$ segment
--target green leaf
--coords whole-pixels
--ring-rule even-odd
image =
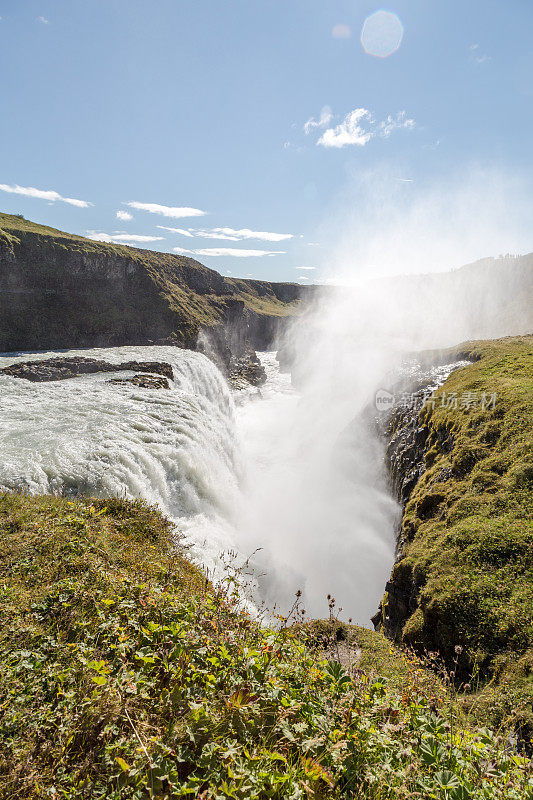
[[[459,781],[457,777],[454,773],[449,770],[443,770],[434,774],[435,780],[443,789],[453,789],[459,786]]]

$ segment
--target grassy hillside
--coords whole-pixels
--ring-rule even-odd
[[[214,295],[238,295],[246,306],[260,313],[284,316],[294,311],[290,304],[298,302],[300,286],[294,283],[277,284],[272,282],[224,277],[193,259],[182,256],[111,243],[102,243],[35,223],[20,216],[0,213],[0,235],[12,245],[22,240],[25,234],[31,234],[60,243],[71,250],[88,256],[106,254],[113,254],[143,264],[153,271],[154,279],[161,278],[161,287],[178,294],[173,298],[176,311],[181,309],[180,301],[185,301],[185,310],[191,311],[188,293],[180,294],[179,278],[186,278],[187,272],[180,272],[180,267],[196,272],[198,281],[204,280]],[[217,310],[212,308],[212,297],[205,300],[200,294],[192,308],[192,315],[207,323],[217,318]]]
[[[392,593],[385,596],[385,615],[398,619],[398,598],[410,598],[400,609],[400,625],[395,632],[402,641],[421,650],[439,651],[450,665],[456,658],[456,647],[462,648],[456,670],[457,680],[471,686],[464,703],[496,723],[511,712],[527,738],[533,732],[533,336],[465,344],[458,351],[441,354],[444,362],[455,355],[477,360],[471,365],[454,371],[420,414],[420,424],[429,430],[426,470],[409,499],[402,523],[401,538],[407,542],[394,569],[391,582]]]
[[[456,702],[413,658],[402,655],[380,636],[350,628],[362,651],[359,664],[348,669],[317,651],[317,631],[282,620],[276,630],[259,626],[232,603],[232,581],[217,594],[186,560],[166,520],[141,502],[81,500],[8,494],[0,496],[0,581],[3,622],[0,637],[0,796],[4,798],[102,798],[215,799],[360,798],[374,800],[418,798],[523,800],[533,795],[526,761],[512,752],[501,737],[486,730],[464,729],[458,719]],[[377,665],[390,675],[390,683],[374,671]]]
[[[302,293],[309,289],[296,284],[226,278],[190,258],[115,244],[102,243],[40,225],[16,216],[0,213],[0,350],[29,349],[39,343],[43,347],[64,347],[135,343],[166,340],[189,346],[195,345],[200,329],[208,330],[228,326],[240,329],[241,336],[269,336],[274,332],[276,321],[297,311]]]

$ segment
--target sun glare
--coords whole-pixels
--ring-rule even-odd
[[[375,56],[381,58],[385,58],[391,55],[399,49],[403,36],[404,29],[399,17],[393,12],[383,10],[379,10],[366,18],[361,33],[361,42],[364,49],[369,55]]]

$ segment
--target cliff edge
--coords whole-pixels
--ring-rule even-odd
[[[421,409],[393,412],[389,422],[387,459],[392,481],[404,510],[398,537],[397,559],[375,622],[389,637],[420,652],[438,653],[461,686],[466,687],[466,701],[496,726],[511,712],[515,714],[516,728],[527,741],[533,732],[533,632],[531,612],[533,599],[533,335],[467,343],[438,354],[427,354],[429,359],[439,357],[444,363],[465,358],[473,362],[454,371]]]

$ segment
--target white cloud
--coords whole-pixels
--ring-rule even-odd
[[[440,138],[432,143],[428,144],[425,144],[422,146],[424,150],[425,149],[435,150],[439,147],[441,143],[441,142]]]
[[[193,238],[194,234],[188,230],[183,229],[179,228],[162,226],[160,225],[155,226],[159,229],[164,230],[182,235],[188,237]]]
[[[332,128],[327,129],[319,139],[317,144],[327,147],[341,148],[347,145],[355,145],[362,146],[366,145],[373,135],[369,130],[365,130],[362,125],[363,121],[370,123],[374,122],[371,112],[363,108],[358,108],[348,113],[340,124]]]
[[[478,64],[482,64],[492,60],[492,57],[486,54],[479,54],[480,45],[477,43],[469,45],[470,56],[470,60]]]
[[[87,231],[87,238],[97,241],[109,243],[117,243],[121,244],[134,243],[145,243],[164,240],[164,237],[120,233],[111,235],[112,234],[103,233],[92,231]]]
[[[225,239],[233,241],[240,241],[249,239],[253,239],[270,242],[278,242],[287,240],[293,238],[293,234],[269,232],[263,231],[256,231],[245,228],[236,230],[231,228],[226,227],[224,228],[215,228],[208,230],[199,230],[196,235],[204,238]]]
[[[43,16],[38,16],[36,19],[36,21],[42,24],[47,25],[49,24],[49,20]]]
[[[60,201],[78,207],[88,207],[93,204],[87,201],[64,197],[54,190],[42,190],[31,187],[24,187],[17,185],[0,184],[0,191],[21,195],[33,198],[47,200],[50,202]]]
[[[189,255],[219,257],[225,256],[238,257],[259,257],[279,255],[285,253],[285,251],[268,251],[252,249],[222,248],[210,248],[190,250],[182,248],[176,247],[172,249],[177,253]]]
[[[351,37],[351,30],[349,26],[343,23],[339,23],[334,26],[332,30],[331,35],[335,38],[347,39]]]
[[[278,242],[287,240],[293,238],[293,234],[279,233],[260,231],[256,231],[248,229],[235,229],[227,227],[220,227],[209,229],[200,229],[190,228],[186,229],[157,226],[159,228],[180,234],[190,238],[195,237],[200,238],[232,241],[236,242],[246,240],[253,239],[270,242]]]
[[[117,219],[121,220],[122,221],[130,221],[133,219],[133,215],[130,213],[124,210],[117,210],[116,215]]]
[[[126,202],[125,205],[138,210],[141,210],[160,215],[173,218],[180,218],[204,216],[206,212],[195,208],[187,207],[171,207],[154,203],[143,203],[135,201],[130,202]]]
[[[320,128],[324,128],[332,121],[333,117],[332,111],[328,106],[324,106],[321,111],[320,116],[318,120],[311,118],[305,123],[304,128],[306,135],[310,133],[315,129]]]
[[[289,141],[285,141],[283,145],[283,149],[286,150],[290,150],[296,152],[294,153],[299,153],[303,152],[304,148]]]
[[[392,132],[399,129],[411,129],[415,127],[415,121],[407,117],[406,111],[400,111],[395,116],[389,115],[383,122],[377,122],[372,112],[364,108],[357,108],[347,114],[342,122],[336,126],[326,129],[316,144],[331,148],[340,148],[351,145],[363,147],[373,138],[377,136],[384,138],[389,138]]]
[[[394,130],[405,128],[406,129],[411,129],[415,127],[415,123],[413,119],[408,118],[405,110],[399,112],[395,117],[388,115],[387,119],[379,124],[379,134],[384,138],[388,138]]]
[[[313,270],[317,269],[315,267],[301,266],[299,267],[295,267],[295,269],[302,270]]]

